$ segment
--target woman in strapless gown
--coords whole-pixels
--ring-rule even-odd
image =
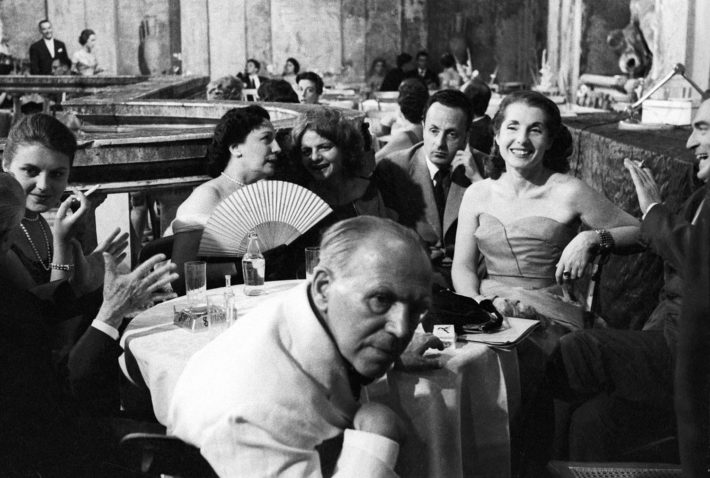
[[[531,316],[541,319],[543,325],[537,335],[546,354],[551,351],[560,335],[583,327],[581,304],[564,292],[578,279],[584,276],[590,261],[601,249],[635,244],[639,233],[638,221],[614,205],[605,197],[578,179],[566,174],[572,147],[571,136],[561,122],[559,110],[553,102],[539,93],[524,90],[505,97],[494,120],[497,163],[503,171],[497,179],[487,179],[473,184],[466,192],[460,208],[452,280],[457,292],[477,299],[492,298],[497,308],[505,315]],[[486,267],[486,275],[480,276],[476,267],[482,257]],[[590,229],[578,232],[583,224]]]

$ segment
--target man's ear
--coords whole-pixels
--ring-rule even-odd
[[[314,272],[311,288],[312,296],[314,303],[320,312],[323,313],[327,311],[329,290],[332,282],[332,274],[328,268],[317,266]]]

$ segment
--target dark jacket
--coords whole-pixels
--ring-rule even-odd
[[[51,55],[45,44],[44,39],[40,39],[40,40],[32,44],[29,49],[30,61],[30,74],[35,75],[52,75],[52,70],[51,66],[53,58],[62,58],[66,63],[71,64],[66,48],[64,43],[54,38],[54,56]]]

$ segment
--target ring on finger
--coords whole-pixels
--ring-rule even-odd
[[[562,276],[565,278],[570,278],[571,276],[571,272],[569,271],[563,271]]]

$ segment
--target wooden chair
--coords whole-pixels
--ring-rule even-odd
[[[383,103],[389,104],[396,103],[399,96],[399,91],[380,91],[373,93],[374,98],[377,102],[378,106],[378,110],[383,111],[383,106],[382,108]]]
[[[242,92],[242,97],[244,101],[249,101],[253,102],[259,100],[257,89],[243,89]]]
[[[123,437],[120,443],[121,450],[131,467],[139,470],[145,477],[158,477],[162,475],[166,475],[178,478],[212,478],[218,476],[200,453],[199,449],[186,443],[174,436],[148,433],[132,433]]]

